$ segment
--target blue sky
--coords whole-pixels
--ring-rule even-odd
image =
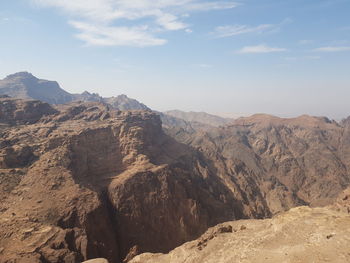
[[[139,100],[156,110],[180,109],[187,111],[205,111],[213,113],[268,113],[283,116],[294,116],[304,114],[323,115],[338,119],[350,115],[350,0],[250,0],[232,1],[176,0],[0,0],[0,78],[18,71],[29,71],[41,78],[57,80],[64,89],[76,93],[86,90],[105,96],[124,94]]]

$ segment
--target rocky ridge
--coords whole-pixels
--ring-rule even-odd
[[[203,112],[187,112],[176,110],[171,110],[173,111],[168,111],[164,112],[165,114],[191,123],[196,122],[215,127],[217,127],[229,124],[229,123],[233,122],[233,119],[228,118],[224,118],[219,116],[214,115]]]

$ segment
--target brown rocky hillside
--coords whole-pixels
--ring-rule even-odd
[[[250,217],[267,217],[269,213],[261,196],[252,196],[252,205],[242,204],[242,195],[233,193],[217,175],[215,168],[198,152],[185,145],[179,143],[163,133],[159,116],[151,112],[131,112],[109,111],[108,106],[96,103],[74,103],[51,109],[33,124],[8,124],[7,117],[1,120],[4,124],[1,129],[0,168],[1,197],[0,208],[0,245],[2,262],[48,262],[79,262],[90,258],[104,257],[113,263],[142,252],[166,252],[187,241],[196,238],[209,227],[228,220]],[[23,108],[27,109],[34,102],[4,98],[0,102],[0,107],[3,108],[10,103],[15,103],[9,116]]]
[[[196,148],[215,164],[218,170],[220,170],[226,185],[238,184],[240,192],[245,193],[248,186],[241,184],[241,179],[230,173],[245,170],[249,173],[249,186],[256,184],[255,195],[260,194],[266,202],[269,211],[273,214],[300,205],[322,206],[332,203],[341,191],[350,184],[350,131],[348,125],[342,125],[323,117],[303,116],[291,119],[285,119],[267,115],[255,115],[251,117],[238,119],[232,125],[200,132],[194,132],[190,133],[182,129],[172,129],[167,132],[180,141]],[[235,168],[239,162],[241,166],[239,169]]]
[[[350,154],[347,146],[350,141],[347,127],[323,118],[304,117],[290,120],[261,116],[238,120],[231,126],[199,132],[173,129],[173,136],[186,144],[177,141],[163,132],[160,117],[155,113],[148,111],[117,111],[105,104],[93,102],[76,102],[55,107],[38,101],[13,99],[5,97],[0,99],[0,262],[76,262],[99,257],[107,258],[112,263],[126,261],[143,252],[166,253],[185,242],[196,239],[209,228],[223,222],[251,218],[265,218],[295,206],[306,204],[317,205],[331,203],[335,198],[349,183],[348,167]]]

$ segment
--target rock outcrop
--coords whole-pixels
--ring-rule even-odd
[[[0,126],[5,124],[9,125],[32,124],[38,121],[41,117],[48,115],[52,115],[58,112],[48,104],[40,101],[34,100],[24,100],[11,98],[4,96],[6,97],[0,98]]]
[[[330,206],[333,209],[344,212],[350,214],[350,187],[346,189],[338,196],[338,197],[335,203]]]
[[[154,254],[146,253],[135,257],[130,263],[193,263],[202,262],[211,263],[220,262],[224,263],[239,262],[265,262],[269,263],[290,262],[332,262],[345,263],[350,261],[349,245],[350,243],[350,219],[348,214],[331,210],[326,208],[319,208],[299,207],[277,215],[271,219],[259,220],[242,220],[224,223],[209,229],[206,233],[196,240],[185,244],[175,249],[168,254]]]

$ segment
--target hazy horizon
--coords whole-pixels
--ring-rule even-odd
[[[323,0],[308,2],[299,0],[275,1],[268,0],[264,1],[251,0],[233,1],[171,0],[161,1],[139,0],[79,0],[75,1],[57,0],[5,0],[0,2],[0,40],[2,44],[0,51],[0,78],[19,71],[27,71],[39,78],[58,81],[62,88],[72,93],[95,92],[105,97],[125,94],[140,101],[153,109],[161,111],[177,109],[185,111],[202,111],[214,114],[227,113],[242,113],[246,114],[265,113],[285,117],[291,117],[305,114],[328,117],[339,120],[350,115],[350,106],[348,102],[350,95],[350,20],[348,16],[350,9],[350,0]]]

